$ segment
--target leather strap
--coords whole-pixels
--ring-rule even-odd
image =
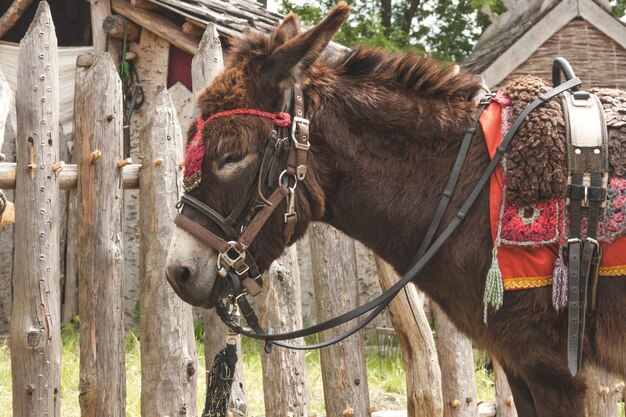
[[[491,175],[499,163],[512,139],[519,129],[525,118],[535,109],[551,98],[581,84],[580,78],[573,78],[541,95],[526,108],[515,121],[504,138],[500,146],[496,149],[496,153],[487,166],[485,170],[455,217],[428,249],[421,258],[412,264],[400,280],[378,297],[357,308],[332,319],[300,330],[278,334],[267,334],[255,333],[239,327],[235,330],[233,323],[229,321],[227,315],[223,320],[227,326],[243,335],[256,339],[274,342],[308,336],[348,322],[368,312],[372,311],[364,322],[359,323],[347,332],[335,338],[335,342],[341,340],[357,331],[384,309],[400,290],[415,278],[416,276],[432,258],[465,218],[467,213],[481,194]],[[303,345],[300,349],[317,348]],[[222,305],[221,310],[228,309]]]

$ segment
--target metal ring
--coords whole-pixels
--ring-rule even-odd
[[[297,186],[298,181],[297,178],[293,175],[287,173],[287,170],[283,170],[279,176],[279,184],[284,185],[289,191],[293,193],[295,190]],[[294,183],[292,187],[289,186],[289,182],[283,183],[283,179],[286,173],[288,175],[294,180]]]

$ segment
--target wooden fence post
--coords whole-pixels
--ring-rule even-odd
[[[19,208],[15,225],[15,245],[13,291],[14,299],[11,324],[11,359],[13,390],[13,416],[60,416],[60,370],[61,358],[58,233],[59,229],[59,187],[55,170],[58,159],[59,94],[57,38],[48,3],[41,1],[29,30],[20,43],[17,100],[18,135],[16,183],[16,203]]]
[[[14,228],[13,224],[4,225],[0,218],[0,335],[5,335],[9,333],[10,329],[10,324],[12,304],[13,249],[14,245]],[[0,153],[5,161],[15,161],[15,127],[7,118],[13,104],[14,97],[7,80],[0,69]],[[4,190],[4,192],[8,201],[14,201],[13,191]]]
[[[148,111],[139,136],[142,159],[142,168],[140,174],[140,226],[141,350],[141,414],[146,417],[171,416],[197,416],[197,364],[191,306],[178,297],[165,278],[165,259],[171,238],[173,221],[177,211],[175,207],[182,187],[182,173],[178,167],[182,154],[182,136],[175,109],[165,87],[159,87]]]
[[[418,416],[441,417],[443,413],[443,403],[441,387],[441,374],[434,339],[430,325],[423,309],[423,302],[419,296],[417,288],[410,283],[391,303],[389,307],[393,324],[397,334],[402,353],[406,377],[407,395],[407,416]],[[400,279],[392,267],[379,257],[375,256],[379,274],[379,278],[383,291],[394,285]]]
[[[354,241],[328,225],[320,223],[313,223],[310,229],[312,267],[316,301],[316,313],[318,322],[330,319],[358,306],[358,287]],[[362,331],[330,347],[322,349],[320,353],[326,412],[327,417],[369,416],[369,396],[365,360],[364,344]],[[322,341],[340,334],[355,323],[348,323],[322,333]]]
[[[504,370],[498,361],[492,358],[493,368],[493,373],[495,380],[496,402],[496,415],[499,417],[518,417],[517,411],[515,407],[513,396]]]
[[[612,375],[605,371],[588,364],[585,368],[588,384],[587,399],[588,417],[615,417],[619,415],[619,408],[618,403],[621,397],[619,389],[615,388],[619,386],[620,379]]]
[[[458,331],[436,303],[432,303],[435,321],[435,338],[441,370],[444,412],[444,417],[476,417],[478,404],[473,352],[470,340]]]
[[[125,416],[125,369],[122,289],[123,275],[122,212],[123,197],[122,170],[116,166],[123,154],[122,119],[123,115],[121,83],[114,63],[107,52],[97,57],[93,65],[77,87],[75,101],[77,105],[75,154],[78,166],[77,190],[79,223],[78,227],[80,247],[78,257],[80,333],[80,401],[82,416],[91,417],[99,416],[120,417]]]
[[[307,386],[305,352],[286,349],[279,347],[275,347],[270,354],[261,353],[262,357],[263,379],[265,411],[266,416],[280,416],[309,417],[309,410]],[[262,326],[276,333],[290,331],[302,328],[302,316],[300,278],[296,246],[292,244],[282,256],[272,263],[265,277],[263,291],[259,299]],[[303,345],[304,339],[298,339],[290,342]]]
[[[199,44],[198,49],[192,61],[192,89],[195,94],[199,93],[223,68],[223,58],[220,40],[215,25],[210,22]],[[226,327],[220,319],[214,309],[210,310],[204,310],[202,315],[205,332],[205,352],[206,368],[210,369],[216,354],[225,345],[226,335]],[[247,415],[247,403],[243,386],[243,373],[242,360],[239,360],[236,365],[234,382],[232,386],[230,408],[236,410],[239,415]],[[238,357],[242,358],[241,345],[241,337],[237,336]]]

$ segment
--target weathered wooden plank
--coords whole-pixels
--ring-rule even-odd
[[[138,58],[135,64],[137,75],[142,84],[145,105],[132,113],[130,121],[129,154],[132,160],[136,160],[140,156],[139,147],[139,131],[144,122],[149,103],[153,101],[157,87],[166,85],[168,69],[169,45],[167,41],[151,32],[142,29],[140,44],[131,44],[138,54]],[[124,191],[124,248],[125,252],[124,289],[124,319],[126,328],[133,328],[136,324],[136,308],[139,301],[140,290],[139,279],[139,214],[140,208],[138,191],[133,190]]]
[[[187,131],[195,117],[195,106],[194,95],[182,83],[178,82],[167,90],[176,109],[180,126],[183,134],[183,149],[186,149],[187,139]]]
[[[198,43],[198,39],[184,33],[181,28],[168,19],[158,14],[145,9],[137,8],[133,8],[130,3],[122,0],[112,0],[112,6],[114,11],[136,23],[142,27],[165,39],[177,47],[191,54],[196,52]]]
[[[78,166],[75,164],[66,164],[57,171],[57,180],[61,190],[73,189],[77,189],[78,171]],[[139,173],[141,168],[141,164],[128,164],[120,168],[122,176],[122,185],[123,189],[135,189],[139,188]],[[17,169],[16,163],[12,162],[0,162],[0,189],[14,189]],[[119,165],[126,162],[121,159],[116,159],[108,168],[113,169],[117,169]]]
[[[263,370],[265,416],[280,416],[309,417],[309,409],[306,372],[306,363],[305,352],[275,347],[270,354],[262,354],[261,358]],[[296,246],[288,247],[282,256],[272,263],[264,281],[263,292],[260,296],[259,301],[261,322],[264,327],[270,329],[275,333],[291,331],[302,328],[302,317],[300,279],[297,257]],[[303,344],[303,339],[297,339],[292,343]]]
[[[423,303],[415,286],[409,283],[401,293],[396,296],[389,306],[392,321],[397,334],[401,349],[406,378],[408,416],[424,416],[441,417],[443,413],[443,403],[441,387],[441,371],[439,365],[435,343],[431,328],[423,309]],[[381,288],[385,291],[399,281],[399,277],[392,267],[379,257],[375,256]]]
[[[310,229],[310,233],[317,320],[319,322],[330,319],[358,306],[358,281],[354,241],[328,225],[314,222]],[[330,347],[320,350],[326,412],[327,416],[367,416],[369,412],[369,398],[365,360],[363,333],[359,332],[349,338]],[[321,339],[325,340],[338,335],[348,329],[354,323],[348,323],[322,333]]]
[[[15,244],[13,294],[14,299],[11,323],[11,360],[13,388],[13,416],[60,416],[60,370],[61,358],[58,233],[59,229],[58,208],[59,191],[58,182],[53,172],[53,166],[58,157],[59,95],[57,39],[48,3],[41,1],[29,30],[20,43],[18,63],[19,67],[16,105],[18,122],[18,167],[16,179],[16,202],[20,208],[15,225],[16,240]]]
[[[197,415],[197,364],[191,306],[185,303],[175,293],[165,278],[165,260],[171,238],[173,221],[177,213],[175,206],[182,188],[182,176],[177,168],[182,156],[182,135],[173,104],[166,90],[160,87],[147,112],[145,122],[140,132],[140,144],[142,160],[142,170],[140,178],[140,237],[141,335],[141,414],[147,417],[186,415]]]
[[[203,38],[204,42],[201,42],[192,61],[192,91],[197,94],[205,85],[209,83],[212,79],[223,66],[223,58],[220,44],[213,27],[207,29]],[[204,341],[206,366],[209,370],[217,353],[224,347],[227,336],[227,329],[213,308],[212,310],[203,311],[202,318],[205,331],[205,337]],[[242,360],[237,362],[229,407],[237,415],[247,415],[247,403],[244,388]],[[235,336],[238,352],[238,357],[242,358],[241,347],[241,336]],[[216,62],[219,67],[213,68],[205,65],[204,60]],[[212,39],[210,42],[204,39]]]
[[[613,375],[601,369],[589,365],[584,368],[588,386],[587,393],[587,407],[588,417],[615,417],[619,415],[619,411],[620,391],[615,389],[621,380]]]
[[[0,150],[4,142],[5,133],[5,129],[7,118],[12,107],[14,98],[8,82],[0,68]],[[4,159],[0,151],[0,161]]]
[[[224,65],[221,43],[215,24],[209,24],[199,44],[197,53],[194,56],[192,62],[192,87],[194,92],[198,92],[208,84],[222,69]]]
[[[20,18],[24,12],[32,2],[34,0],[14,0],[6,11],[0,17],[0,38],[2,38],[14,25]]]
[[[122,124],[123,118],[121,82],[114,64],[108,53],[103,53],[96,60],[94,64],[77,87],[76,96],[79,111],[76,117],[76,136],[75,151],[78,164],[78,215],[80,220],[78,227],[81,250],[78,263],[80,328],[80,371],[79,400],[83,417],[105,416],[120,417],[125,416],[125,370],[122,289],[123,278],[122,211],[123,194],[121,173],[120,169],[112,169],[123,152]]]
[[[105,17],[102,26],[104,33],[114,38],[123,41],[126,37],[127,42],[136,41],[139,39],[141,28],[135,23],[127,21],[125,22],[123,18],[119,16],[112,16],[110,15]]]
[[[432,304],[435,322],[435,338],[441,371],[444,409],[443,417],[475,417],[477,412],[478,400],[477,396],[472,345],[469,339],[458,331],[438,305]]]
[[[14,225],[10,224],[5,226],[0,226],[0,336],[8,336],[10,332],[10,325],[12,305],[12,291],[13,265],[14,233]],[[16,130],[15,121],[9,120],[5,127],[5,140],[3,146],[0,151],[4,153],[7,161],[15,161]],[[9,201],[14,201],[14,191],[10,190],[5,190],[5,195]]]
[[[512,393],[505,373],[498,361],[492,359],[493,367],[493,372],[495,379],[496,402],[497,417],[518,417],[517,410],[516,410]]]
[[[94,47],[94,51],[96,55],[105,51],[106,39],[106,33],[103,29],[103,23],[106,17],[111,15],[111,0],[91,0],[90,5],[91,24],[92,32],[92,42]],[[117,54],[110,51],[113,55],[115,61]],[[110,44],[109,47],[113,47],[115,45]]]

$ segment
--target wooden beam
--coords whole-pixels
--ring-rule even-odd
[[[433,333],[423,308],[423,301],[419,296],[418,291],[415,285],[409,284],[393,300],[389,306],[392,321],[397,334],[402,353],[402,357],[405,369],[407,397],[407,408],[409,416],[422,416],[441,417],[443,413],[443,399],[441,385],[441,375]],[[381,287],[384,291],[391,287],[400,279],[394,269],[380,257],[375,256],[379,279]]]
[[[17,151],[18,166],[15,199],[19,212],[15,225],[13,292],[13,304],[10,341],[13,396],[13,417],[38,416],[60,416],[60,376],[61,354],[59,275],[59,185],[53,172],[59,151],[59,94],[58,51],[54,25],[48,4],[44,1],[40,3],[30,28],[20,43],[18,65],[21,70],[16,93],[17,122],[18,126]]]
[[[116,39],[123,40],[126,36],[127,42],[136,41],[139,39],[141,28],[134,23],[127,20],[125,23],[123,18],[119,16],[107,16],[103,22],[103,31]]]
[[[198,47],[199,39],[184,33],[181,28],[168,19],[158,14],[148,10],[137,8],[133,8],[130,3],[123,0],[112,0],[112,7],[115,12],[125,17],[166,40],[175,46],[191,54],[195,53]]]
[[[183,157],[182,136],[174,106],[164,86],[160,86],[147,112],[139,135],[143,169],[140,181],[139,205],[140,213],[140,270],[139,279],[141,286],[140,308],[141,314],[141,413],[146,416],[197,415],[197,363],[192,312],[192,307],[177,296],[165,277],[166,258],[173,231],[174,218],[178,213],[176,206],[182,186],[182,174],[176,166]]]
[[[123,295],[124,253],[121,233],[123,196],[121,172],[113,168],[123,151],[122,86],[114,63],[108,53],[102,53],[77,86],[75,102],[77,106],[75,156],[78,163],[78,237],[81,247],[78,264],[80,328],[80,368],[79,399],[82,416],[125,416],[125,373],[123,309]]]
[[[182,27],[182,31],[187,34],[196,37],[202,37],[202,36],[205,31],[204,29],[196,24],[195,24],[190,21],[187,21],[183,23]]]
[[[310,416],[307,382],[305,352],[276,347],[268,354],[261,354],[263,377],[265,416]],[[295,330],[303,328],[300,281],[300,273],[295,245],[286,248],[282,256],[271,264],[268,273],[265,277],[263,291],[259,296],[259,301],[261,324],[266,329],[271,328],[276,334]],[[304,344],[304,340],[301,338],[290,342],[297,344]]]
[[[14,25],[19,19],[23,13],[28,7],[32,2],[34,0],[14,0],[13,2],[6,11],[0,18],[0,38],[2,38]]]
[[[106,41],[106,34],[103,29],[103,23],[106,17],[111,15],[111,4],[110,0],[94,0],[89,2],[90,6],[91,23],[94,52],[97,55],[105,51]],[[117,54],[113,54],[114,59]]]
[[[579,12],[581,16],[599,30],[612,39],[626,50],[626,26],[617,18],[600,6],[593,0],[578,0],[579,4]]]
[[[488,87],[493,87],[499,84],[503,80],[514,70],[523,63],[547,40],[555,33],[578,15],[577,0],[564,0],[555,7],[534,26],[504,52],[486,69],[481,73]]]
[[[321,223],[313,223],[309,229],[316,310],[316,318],[318,323],[331,319],[358,306],[358,282],[354,241],[329,225]],[[370,414],[363,330],[346,339],[320,351],[325,408],[327,416],[366,416]],[[320,341],[324,341],[337,336],[351,327],[352,323],[347,323],[321,333]]]
[[[124,189],[139,189],[139,172],[141,168],[141,164],[129,164],[118,168],[116,163],[108,169],[121,169],[122,173],[122,185]],[[77,189],[77,183],[78,172],[76,164],[65,164],[62,169],[58,171],[57,178],[61,190]],[[12,162],[2,162],[0,165],[0,189],[15,189],[16,169],[17,171],[16,163]]]

